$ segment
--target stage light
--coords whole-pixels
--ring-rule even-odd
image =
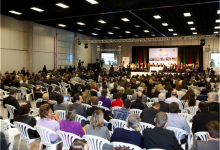
[[[216,22],[220,22],[220,20],[216,20]]]
[[[140,37],[138,35],[134,35],[136,37]]]
[[[197,32],[193,32],[192,34],[197,34]]]
[[[175,31],[172,29],[168,29],[168,31]]]
[[[99,35],[96,33],[92,33],[92,35]]]
[[[152,16],[156,19],[158,19],[162,18],[158,15]]]
[[[113,28],[117,29],[121,29],[118,27],[113,27]]]
[[[98,20],[98,22],[102,23],[106,23],[106,22],[102,20]]]
[[[205,39],[201,39],[200,41],[200,45],[204,46],[205,44]]]
[[[109,32],[107,33],[109,34],[113,34],[115,33]]]
[[[196,28],[190,28],[190,30],[196,30]]]
[[[189,21],[188,24],[194,24],[194,22],[193,21]]]
[[[85,24],[81,22],[77,22],[77,24],[81,25],[85,25]]]
[[[216,34],[220,32],[216,31],[214,33]]]
[[[65,27],[67,26],[63,24],[58,24],[58,26]]]
[[[57,3],[56,5],[61,7],[64,8],[68,8],[70,7],[66,5],[61,3]]]
[[[8,12],[13,13],[18,15],[21,15],[22,13],[15,11],[12,10]]]
[[[173,35],[177,35],[177,33],[173,33]]]
[[[98,4],[98,2],[94,0],[85,0],[88,2],[92,4]]]
[[[36,7],[32,7],[31,9],[39,12],[45,11],[41,9]]]
[[[126,18],[122,18],[121,20],[126,21],[130,21],[130,20]]]
[[[218,9],[217,14],[220,14],[220,10],[219,11]]]
[[[93,28],[96,30],[102,30],[98,28],[97,28]]]
[[[125,33],[132,33],[129,31],[125,31]]]
[[[148,30],[144,30],[144,32],[150,32]]]
[[[151,34],[151,36],[157,36],[155,34]]]
[[[162,23],[163,26],[168,26],[168,24],[166,23]]]
[[[220,27],[220,26],[215,26],[215,29],[219,29]]]
[[[137,25],[133,25],[137,28],[138,28],[142,26]]]
[[[84,48],[88,48],[88,43],[85,43],[84,46]]]
[[[191,14],[189,13],[184,13],[185,18],[186,17],[191,16]]]

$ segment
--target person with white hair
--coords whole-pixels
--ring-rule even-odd
[[[164,112],[167,112],[168,114],[169,110],[169,105],[170,104],[166,103],[165,104],[166,96],[164,93],[160,93],[158,96],[158,100],[160,104],[160,109],[158,109]]]
[[[125,124],[124,128],[117,128],[115,129],[111,138],[110,142],[121,142],[131,144],[138,146],[142,148],[144,148],[144,145],[142,136],[139,131],[139,124],[140,118],[138,114],[131,113],[127,118],[126,121],[126,126]]]
[[[219,113],[220,102],[219,104],[218,99],[218,94],[215,92],[209,92],[208,95],[207,101],[208,100],[209,111],[215,111]]]
[[[178,103],[180,111],[181,110],[183,109],[183,106],[180,100],[176,98],[177,96],[177,90],[173,90],[171,93],[171,97],[167,99],[166,98],[166,103],[170,104],[170,103],[174,102]]]
[[[120,87],[119,90],[120,93],[122,93],[122,100],[126,99],[127,97],[126,93],[125,95],[124,92],[125,91],[124,87]],[[113,99],[116,99],[116,93],[113,94]]]
[[[147,96],[143,94],[142,101],[143,102],[147,102]],[[138,92],[139,92],[139,91],[143,93],[144,90],[143,87],[139,87],[137,88]],[[134,93],[132,96],[132,100],[135,100],[137,97],[137,93]]]

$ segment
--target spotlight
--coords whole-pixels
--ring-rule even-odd
[[[88,43],[85,43],[84,46],[84,48],[88,48]]]
[[[200,41],[200,45],[204,46],[205,44],[205,39],[201,39]]]

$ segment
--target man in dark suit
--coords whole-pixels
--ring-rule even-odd
[[[143,103],[142,104],[142,99],[143,95],[142,92],[139,91],[137,95],[137,99],[133,102],[131,104],[131,109],[137,109],[144,110],[145,107]]]
[[[159,110],[161,110],[161,111],[169,113],[169,104],[164,102],[166,98],[166,95],[164,93],[160,93],[158,96],[158,98],[160,106]]]
[[[49,99],[52,100],[56,100],[57,95],[61,94],[60,93],[60,87],[57,86],[54,91],[55,92],[50,93],[49,95]]]
[[[173,131],[167,130],[165,129],[167,125],[167,122],[168,118],[166,113],[164,112],[161,112],[157,113],[155,118],[154,120],[155,124],[155,128],[151,129],[150,128],[146,128],[143,132],[144,146],[146,149],[152,149],[157,148],[161,149],[178,150],[182,150],[182,148],[180,144],[179,144]]]
[[[114,86],[113,90],[112,88],[110,94],[114,94],[120,91],[116,88],[119,86],[115,83]]]
[[[45,104],[49,104],[52,110],[54,111],[53,108],[53,102],[49,100],[49,96],[46,92],[44,95],[43,93],[42,99],[43,97],[43,101],[39,102],[36,103],[36,107],[39,108],[40,108],[41,105]]]
[[[15,81],[16,79],[16,77],[14,76],[12,76],[11,86],[15,87],[17,87],[15,88],[20,87],[20,83]]]
[[[94,66],[94,71],[95,75],[94,80],[96,82],[98,82],[98,78],[100,70],[100,64],[98,59],[96,59],[96,63],[94,63],[93,68]]]
[[[191,150],[215,150],[219,149],[220,142],[219,139],[219,122],[215,121],[211,121],[207,123],[205,127],[207,132],[208,140],[209,141],[196,140]]]
[[[36,90],[35,91],[34,96],[35,102],[38,98],[42,98],[43,94],[42,95],[41,87],[37,86],[36,85]]]
[[[105,110],[98,107],[98,97],[96,96],[92,96],[90,100],[91,104],[92,107],[87,109],[86,113],[88,117],[89,116],[93,116],[92,115],[95,110],[99,109],[103,112],[104,116],[104,119],[107,121],[111,120],[110,119],[109,115],[105,112]]]
[[[192,129],[193,134],[200,131],[205,131],[205,124],[210,121],[216,121],[214,120],[218,121],[219,119],[219,115],[218,113],[213,111],[209,111],[209,109],[208,105],[205,101],[201,101],[199,104],[199,111],[200,113],[195,115],[193,118]]]
[[[78,65],[78,69],[81,70],[81,60],[79,60]]]
[[[124,87],[120,87],[119,90],[120,93],[122,93],[122,100],[126,99],[127,97],[126,93],[125,95],[124,92]],[[113,94],[113,99],[116,99],[116,93]]]
[[[219,113],[220,103],[218,103],[218,94],[215,92],[209,92],[208,95],[207,101],[208,100],[209,111],[215,111]]]
[[[151,108],[147,108],[143,110],[140,116],[141,120],[141,122],[149,123],[150,124],[154,125],[154,119],[157,113],[160,112],[160,104],[158,102],[154,102],[156,103],[153,103]]]

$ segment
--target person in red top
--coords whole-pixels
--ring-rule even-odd
[[[112,101],[112,107],[113,107],[117,106],[122,107],[123,103],[122,99],[121,101],[122,97],[122,93],[118,92],[116,94],[116,100],[114,101]]]

